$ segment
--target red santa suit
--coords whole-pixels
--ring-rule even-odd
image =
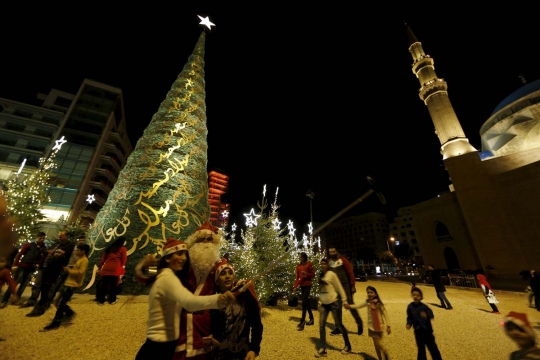
[[[183,309],[180,320],[180,335],[173,360],[205,360],[206,354],[203,345],[203,338],[207,336],[211,335],[211,325],[210,310],[206,310],[193,313],[189,312]],[[203,296],[208,295],[212,295],[216,293],[215,274],[215,266],[211,266],[208,270],[206,277],[197,282],[195,271],[191,267],[189,275],[189,279],[187,288],[194,294]],[[214,237],[213,243],[218,244],[221,240],[221,234],[218,228],[206,222],[193,233],[186,241],[189,247],[201,239],[210,236]],[[218,258],[215,262],[219,262]]]
[[[189,312],[184,309],[181,314],[180,323],[180,335],[173,360],[183,360],[187,358],[196,360],[205,359],[205,353],[202,338],[211,335],[211,327],[210,310],[199,311],[194,313]],[[214,270],[211,270],[203,281],[197,286],[196,276],[192,269],[189,274],[189,278],[188,289],[196,295],[212,295],[216,293],[215,284],[215,277]]]

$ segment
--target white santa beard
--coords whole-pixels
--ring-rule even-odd
[[[189,253],[191,265],[195,273],[198,282],[205,276],[213,269],[214,265],[219,259],[219,244],[209,243],[194,243],[189,249]]]

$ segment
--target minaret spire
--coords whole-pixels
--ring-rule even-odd
[[[419,95],[427,107],[435,127],[435,131],[441,143],[441,153],[444,159],[472,152],[477,151],[469,142],[465,135],[449,99],[447,91],[447,83],[442,79],[437,77],[434,68],[434,60],[424,52],[421,42],[416,37],[407,24],[405,24],[409,41],[409,50],[413,59],[412,70],[419,80],[421,87],[419,91]]]

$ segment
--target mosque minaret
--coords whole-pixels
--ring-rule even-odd
[[[469,142],[465,135],[463,130],[450,101],[447,90],[447,83],[442,79],[437,77],[434,67],[434,60],[430,56],[425,54],[421,43],[407,25],[407,32],[410,46],[409,51],[413,58],[412,70],[419,80],[421,87],[419,91],[419,95],[427,107],[435,127],[435,131],[441,143],[441,153],[445,159],[477,151]]]

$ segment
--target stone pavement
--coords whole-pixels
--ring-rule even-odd
[[[145,339],[148,305],[146,296],[120,296],[116,305],[99,306],[90,300],[95,296],[76,294],[70,304],[77,314],[73,321],[57,330],[43,333],[39,331],[51,321],[54,315],[54,308],[37,318],[29,318],[24,315],[31,311],[12,306],[0,310],[0,338],[6,339],[0,343],[0,359],[5,360],[62,360],[67,359],[94,360],[133,359]],[[492,314],[489,306],[479,289],[466,290],[449,288],[446,293],[455,310],[440,309],[433,287],[419,284],[424,293],[424,302],[431,307],[435,315],[433,326],[436,340],[444,360],[479,360],[508,359],[508,354],[517,347],[504,333],[501,322],[509,311],[525,312],[538,333],[540,326],[540,312],[528,307],[525,293],[495,290],[501,314]],[[314,310],[315,326],[306,326],[304,331],[297,331],[296,326],[300,318],[301,307],[290,308],[284,300],[274,307],[262,307],[264,330],[261,353],[257,359],[283,359],[302,360],[314,358],[319,336],[319,312]],[[410,300],[410,283],[370,280],[357,283],[356,302],[365,299],[365,286],[370,285],[376,288],[387,309],[392,327],[391,335],[385,335],[383,340],[393,360],[416,360],[416,347],[413,331],[405,329],[406,307]],[[344,311],[343,321],[350,334],[353,351],[352,359],[376,359],[372,340],[366,334],[359,336],[356,332],[356,325],[348,311]],[[334,319],[330,316],[327,330],[328,359],[344,359],[339,352],[343,346],[342,336],[328,336]],[[367,309],[359,309],[362,318],[367,322]]]

